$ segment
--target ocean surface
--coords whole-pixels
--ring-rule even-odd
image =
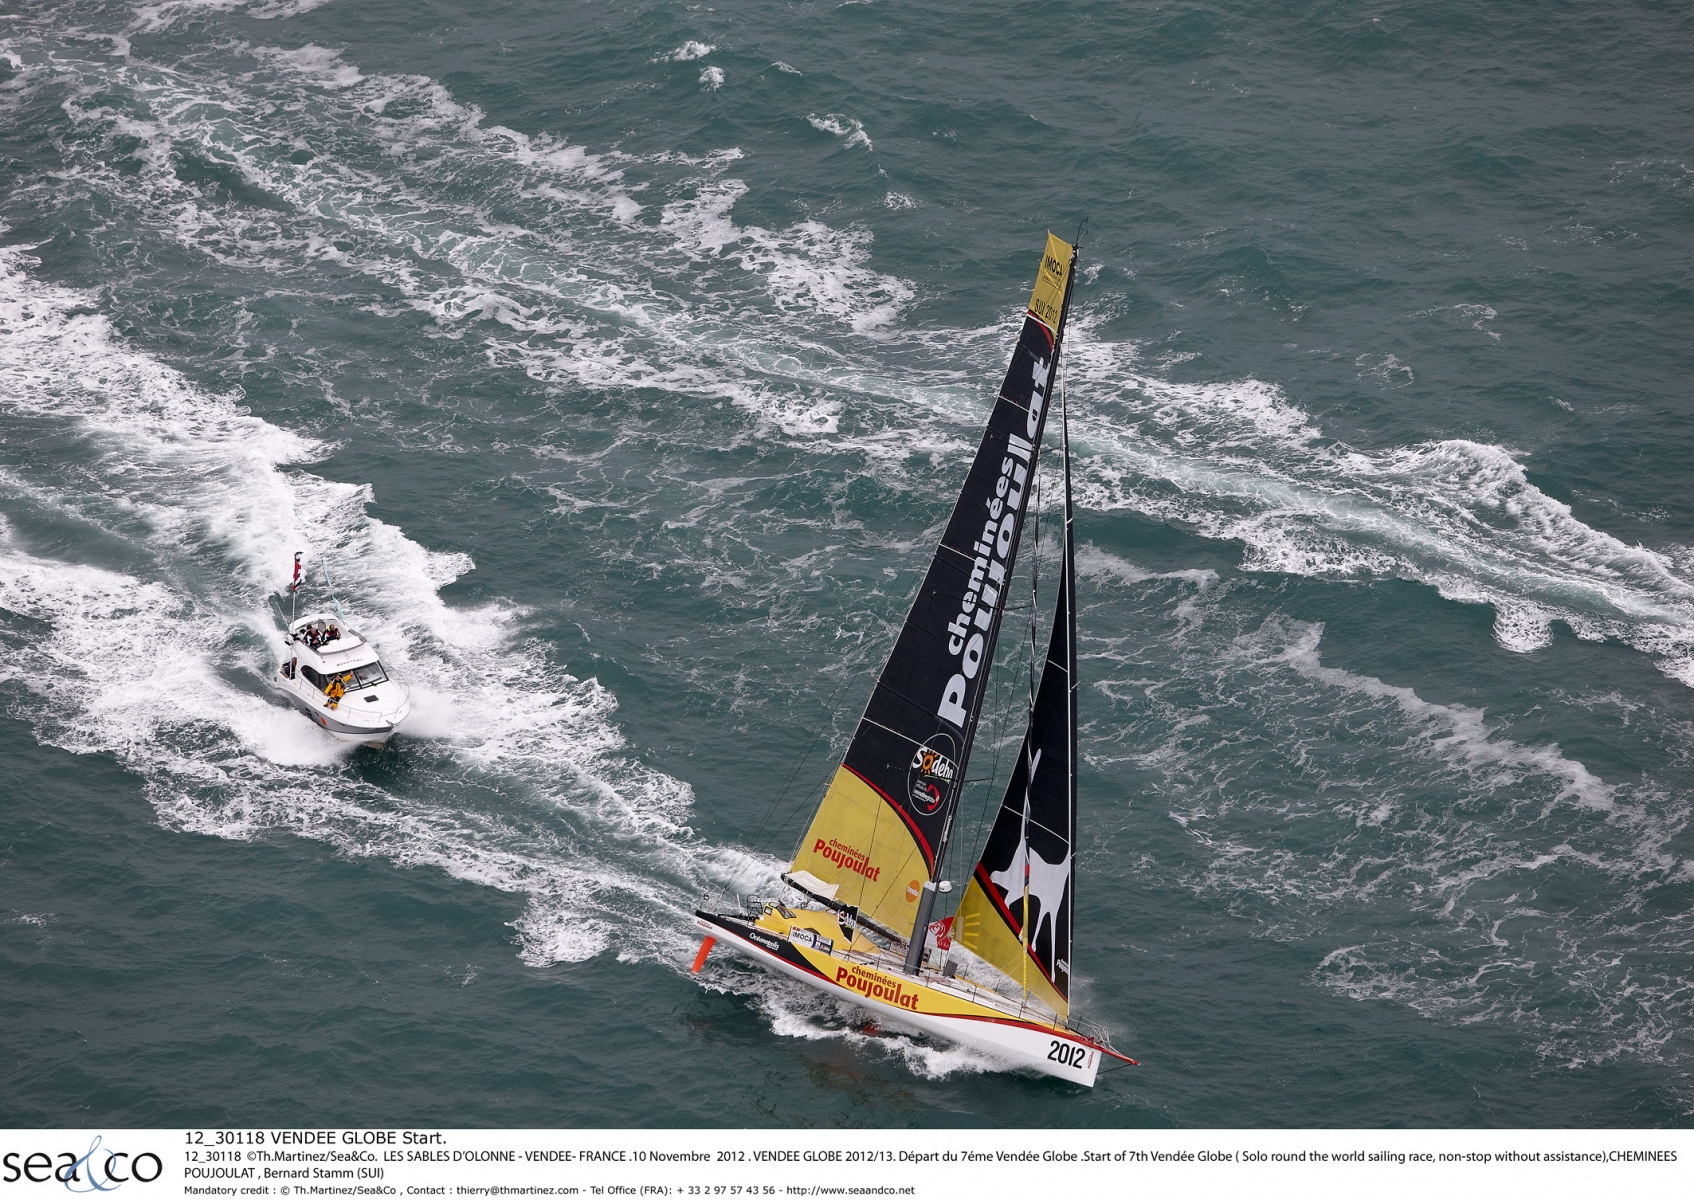
[[[1694,1123],[1694,22],[1687,4],[544,3],[540,0],[25,0],[0,14],[0,1126],[1685,1126]],[[1076,1007],[1138,1060],[1086,1091],[887,1028],[721,953],[691,977],[696,903],[773,890],[907,609],[999,385],[1048,228],[1069,238],[1087,220],[1064,377],[1077,467],[1082,710]],[[316,605],[327,563],[344,609],[414,692],[415,716],[385,749],[340,749],[270,692],[292,552],[303,549]],[[962,817],[978,829],[1015,749],[1029,640],[1014,620]],[[961,835],[949,871],[962,878],[978,846]]]

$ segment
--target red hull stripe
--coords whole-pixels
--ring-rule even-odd
[[[906,810],[871,781],[848,764],[842,763],[843,768],[853,774],[880,796],[901,816],[917,843],[932,875],[934,868],[934,856],[927,839]]]
[[[1102,1053],[1134,1065],[1139,1065],[1136,1061],[1073,1031],[1061,1031],[1052,1027],[1016,1019],[952,1013],[944,1014],[923,1014],[943,1019],[973,1020],[1022,1028],[1043,1034],[1056,1034]],[[794,960],[779,956],[728,925],[720,924],[721,928],[734,935],[756,950],[794,965],[798,965],[819,979],[839,987],[801,955],[796,955]]]

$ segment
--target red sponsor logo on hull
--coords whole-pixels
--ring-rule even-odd
[[[835,982],[839,985],[864,995],[870,999],[880,1000],[915,1012],[918,1005],[918,994],[906,992],[899,982],[882,975],[865,971],[856,966],[843,966],[838,968]]]

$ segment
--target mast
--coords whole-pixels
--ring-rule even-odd
[[[980,719],[980,710],[988,689],[985,685],[976,690],[961,754],[958,759],[960,766],[952,793],[948,801],[948,815],[936,852],[930,878],[924,885],[904,964],[906,974],[915,974],[922,962],[928,925],[931,919],[952,830],[952,816],[962,795],[965,765],[969,760]],[[1071,299],[1080,244],[1072,245],[1056,326],[1053,332],[1052,354],[1048,366],[1048,396],[1050,400],[1052,383],[1057,381],[1065,322]],[[1039,427],[1033,437],[1035,461],[1030,464],[1029,490],[1033,490],[1039,462],[1041,440]],[[990,670],[992,666],[993,645],[991,640],[983,656]],[[1009,585],[1013,555],[1008,553],[1006,572]],[[1068,462],[1067,458],[1067,527],[1068,523]],[[984,670],[984,685],[988,673]],[[1027,893],[1024,902],[1027,912]]]
[[[917,971],[963,783],[963,768],[972,747],[1034,481],[1074,277],[1074,247],[1049,233],[1017,344],[951,515],[847,750],[784,877],[792,886],[896,940],[908,935],[907,970]]]
[[[1060,615],[1065,631],[1065,679],[1068,695],[1066,715],[1068,749],[1067,762],[1067,819],[1065,832],[1068,843],[1074,848],[1076,838],[1078,738],[1078,680],[1076,642],[1076,588],[1070,451],[1068,439],[1068,394],[1061,385],[1061,434],[1064,486],[1062,589]],[[1069,919],[1074,912],[1075,890],[1074,858],[1064,903],[1067,934],[1074,928]],[[1074,961],[1072,949],[1075,940],[1068,936],[1064,958],[1068,1001],[1068,980]],[[1026,899],[1024,913],[1027,930],[1028,907]]]

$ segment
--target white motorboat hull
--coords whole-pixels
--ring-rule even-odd
[[[313,691],[310,698],[301,695],[280,672],[272,682],[273,687],[295,707],[334,739],[354,745],[380,746],[386,743],[409,712],[408,702],[397,717],[378,724],[354,724],[341,718],[340,709],[332,710],[327,708],[321,695]]]
[[[317,613],[295,621],[285,642],[285,660],[270,679],[272,686],[332,738],[353,745],[381,746],[411,712],[409,694],[405,687],[387,677],[374,648],[359,633],[337,617]],[[330,687],[336,681],[339,701],[332,705]]]

